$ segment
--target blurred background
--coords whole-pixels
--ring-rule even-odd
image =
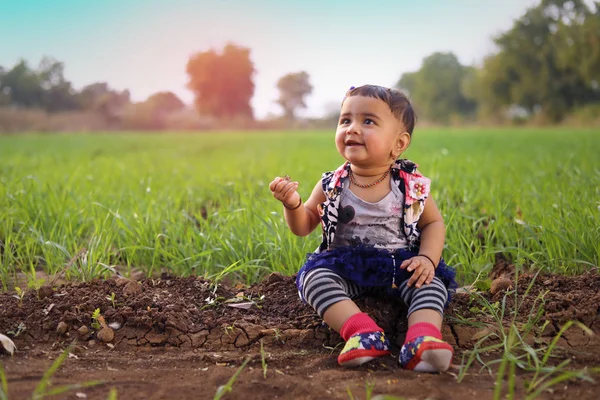
[[[368,83],[400,88],[411,94],[422,125],[533,125],[600,126],[600,2],[577,0],[427,1],[346,1],[202,0],[144,1],[0,0],[0,132],[40,132],[130,130],[300,129],[334,128],[341,100],[349,87]]]

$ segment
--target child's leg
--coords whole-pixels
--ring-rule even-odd
[[[361,312],[357,305],[349,298],[347,299],[338,301],[338,302],[332,305],[324,312],[323,317],[324,322],[330,327],[339,333],[347,320],[353,316]]]
[[[308,304],[312,306],[320,317],[333,329],[339,332],[345,321],[353,315],[360,312],[360,310],[351,299],[357,297],[362,294],[363,290],[357,285],[351,283],[334,272],[326,268],[315,268],[307,273],[303,280],[303,291],[302,296]]]
[[[346,343],[338,358],[339,365],[348,366],[358,366],[377,357],[389,354],[389,345],[381,328],[366,314],[361,312],[351,298],[356,297],[364,292],[364,288],[351,283],[328,269],[318,268],[307,273],[303,283],[303,298],[311,305],[330,327],[340,333]]]
[[[440,279],[436,277],[431,283],[420,288],[407,287],[405,281],[401,284],[400,289],[402,298],[409,307],[409,327],[404,344],[401,350],[400,363],[403,368],[424,372],[441,372],[449,368],[453,354],[452,347],[442,340],[441,329],[444,307],[447,297],[447,291]]]
[[[408,318],[408,324],[409,328],[414,324],[423,322],[432,324],[439,330],[441,330],[443,318],[439,311],[436,309],[424,309],[424,308],[412,312]]]

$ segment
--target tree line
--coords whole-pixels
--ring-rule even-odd
[[[166,115],[183,109],[186,105],[172,92],[162,92],[154,94],[144,101],[136,104],[132,103],[128,89],[121,91],[113,89],[105,82],[97,82],[88,85],[77,91],[64,75],[64,63],[45,56],[36,68],[31,67],[27,61],[21,60],[9,70],[0,67],[0,131],[18,130],[19,126],[33,126],[37,128],[36,123],[46,124],[52,121],[52,116],[66,116],[78,121],[77,116],[83,116],[84,125],[93,125],[89,128],[106,129],[134,128],[145,129],[160,129],[164,127]]]
[[[600,2],[595,2],[592,10],[583,0],[542,0],[540,4],[527,10],[508,30],[494,39],[498,51],[484,59],[479,67],[462,65],[453,53],[435,53],[426,58],[418,71],[403,74],[396,85],[408,91],[419,108],[424,119],[439,122],[448,122],[453,119],[518,120],[534,119],[551,123],[559,122],[572,113],[588,114],[598,122],[600,115]]]
[[[455,54],[439,52],[426,57],[418,70],[402,74],[395,86],[407,91],[415,104],[421,119],[439,123],[478,121],[504,122],[530,120],[557,124],[575,113],[597,123],[600,118],[600,3],[596,2],[589,8],[583,0],[542,0],[538,5],[527,10],[509,30],[493,39],[498,51],[486,57],[478,66],[461,65]],[[63,62],[44,57],[35,69],[23,59],[10,69],[0,68],[0,131],[18,130],[24,125],[31,129],[32,120],[52,129],[62,121],[76,125],[73,129],[192,129],[213,128],[221,125],[240,127],[282,127],[297,119],[298,111],[306,106],[305,99],[312,91],[309,74],[304,71],[289,73],[280,78],[277,83],[280,95],[276,102],[282,107],[282,116],[275,121],[256,123],[250,102],[254,94],[253,77],[256,71],[250,55],[250,49],[229,43],[220,51],[212,49],[192,55],[185,68],[188,76],[188,87],[194,94],[194,107],[188,107],[173,92],[160,92],[152,95],[142,102],[132,103],[129,92],[112,89],[106,82],[97,82],[76,90],[65,76]]]
[[[45,56],[36,68],[31,67],[27,61],[21,60],[10,69],[0,68],[0,131],[39,130],[66,130],[62,123],[71,130],[132,129],[139,130],[190,129],[207,129],[219,127],[253,128],[284,127],[294,120],[299,108],[306,107],[304,98],[313,91],[308,74],[303,71],[285,74],[276,84],[281,94],[277,102],[282,108],[283,116],[276,121],[260,124],[255,121],[250,101],[254,93],[253,77],[255,69],[250,57],[250,50],[233,44],[227,44],[222,51],[211,50],[198,53],[189,58],[186,68],[189,80],[188,87],[195,95],[194,108],[187,107],[177,95],[169,91],[156,93],[141,102],[132,102],[129,90],[114,90],[105,82],[95,82],[77,91],[64,75],[64,63]]]

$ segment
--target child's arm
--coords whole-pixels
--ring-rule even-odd
[[[421,243],[419,253],[427,256],[434,262],[436,268],[441,258],[445,240],[445,225],[441,214],[435,202],[432,197],[428,197],[423,213],[421,216],[417,225],[421,232],[420,239]]]
[[[418,222],[417,226],[421,230],[420,241],[419,255],[406,260],[402,263],[400,268],[407,268],[408,271],[415,271],[408,282],[408,287],[414,284],[418,289],[424,284],[430,284],[435,275],[435,269],[440,261],[445,240],[445,224],[438,208],[432,197],[428,197],[424,210]]]
[[[302,202],[299,193],[297,192],[298,182],[292,182],[287,179],[276,177],[270,184],[270,189],[273,193],[274,197],[283,203],[284,207],[284,217],[291,231],[298,236],[306,236],[312,232],[320,223],[320,218],[317,209],[317,205],[325,201],[325,196],[322,189],[321,180],[316,184],[309,198],[306,202]]]

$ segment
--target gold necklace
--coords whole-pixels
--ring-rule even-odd
[[[380,183],[386,178],[390,171],[388,168],[381,177],[374,182],[367,184],[361,184],[356,181],[353,173],[351,169],[350,171],[350,175],[351,183],[358,187],[364,188],[368,188],[376,185]]]

